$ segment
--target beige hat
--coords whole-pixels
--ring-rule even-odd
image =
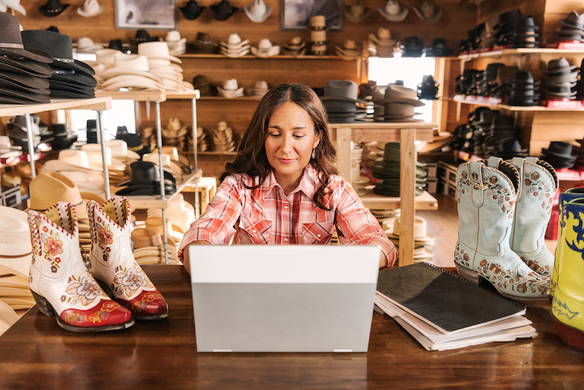
[[[0,321],[2,321],[5,323],[9,326],[10,326],[17,322],[19,317],[18,316],[16,312],[8,305],[2,301],[0,299]],[[0,328],[0,334],[2,334],[2,330]]]
[[[77,48],[77,52],[80,53],[94,53],[99,50],[103,49],[103,46],[94,43],[92,39],[88,37],[80,37],[78,40]]]
[[[111,150],[112,157],[119,159],[122,161],[127,161],[131,160],[132,161],[140,159],[140,155],[133,151],[128,149],[126,141],[119,139],[115,139],[106,141],[106,147]]]
[[[163,83],[147,77],[132,75],[119,75],[107,80],[101,85],[101,89],[109,91],[116,91],[121,88],[136,89],[149,89],[158,90],[162,91],[165,90]]]
[[[65,176],[57,172],[48,172],[36,176],[30,183],[30,209],[39,211],[43,211],[51,207],[60,201],[71,203],[75,207],[82,205],[82,199],[77,185]],[[79,215],[81,210],[76,210]]]
[[[277,45],[272,45],[269,39],[265,38],[260,40],[258,47],[251,47],[251,53],[258,57],[265,58],[277,55],[280,53],[280,47]]]
[[[391,47],[395,46],[398,40],[398,36],[392,39],[392,35],[390,30],[382,27],[380,27],[377,32],[377,35],[369,34],[369,41],[377,46],[384,47]]]
[[[409,12],[409,8],[402,8],[397,0],[388,0],[385,7],[379,7],[378,10],[383,17],[389,21],[396,22],[400,22],[404,20]]]
[[[100,78],[109,79],[121,75],[135,75],[150,78],[156,81],[161,81],[159,78],[150,72],[148,58],[142,55],[130,54],[123,55],[114,57],[114,66],[100,73]]]
[[[0,206],[0,264],[5,272],[7,270],[16,275],[24,277],[28,277],[29,270],[32,257],[32,250],[30,236],[30,231],[26,219],[26,213],[10,207]]]
[[[97,50],[95,54],[96,54],[96,61],[101,63],[105,65],[106,68],[110,68],[110,67],[114,66],[114,61],[115,57],[122,56],[124,55],[121,51],[114,49],[104,48],[106,49]]]
[[[414,7],[415,12],[421,19],[427,23],[432,24],[437,23],[440,19],[442,15],[443,11],[439,8],[435,6],[433,2],[426,0],[424,0],[419,7]]]
[[[231,98],[240,97],[244,95],[244,87],[238,87],[237,79],[228,79],[224,81],[223,88],[217,87],[220,95],[227,98]]]
[[[138,45],[138,54],[143,55],[149,58],[160,59],[164,59],[179,63],[183,62],[178,58],[170,55],[168,46],[166,42],[162,41],[154,41],[152,42],[148,42],[142,43]]]
[[[86,17],[92,17],[96,16],[100,14],[104,11],[104,6],[99,4],[97,0],[86,0],[83,5],[83,6],[78,8],[77,11],[79,15]]]

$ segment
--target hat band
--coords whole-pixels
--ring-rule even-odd
[[[0,258],[7,259],[11,259],[24,257],[32,254],[32,252],[28,252],[20,255],[4,255],[0,254]]]
[[[70,63],[74,63],[74,59],[60,58],[53,58],[53,60],[61,62]]]
[[[56,69],[52,69],[52,74],[74,74],[76,73],[75,70],[66,70]]]
[[[12,43],[0,43],[0,47],[3,48],[11,48],[24,49],[24,45],[20,44]]]

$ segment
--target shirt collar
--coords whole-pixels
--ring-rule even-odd
[[[300,182],[298,186],[292,193],[299,191],[303,192],[305,195],[311,199],[318,188],[319,184],[318,179],[318,173],[316,169],[311,165],[313,164],[308,164],[305,168],[302,175]],[[277,187],[282,188],[277,182],[273,173],[273,169],[271,169],[263,184],[259,188],[264,198],[269,194]]]

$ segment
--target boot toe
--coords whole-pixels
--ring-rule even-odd
[[[133,325],[132,313],[128,310],[117,303],[109,299],[102,299],[99,304],[92,308],[87,310],[69,309],[64,310],[59,316],[59,325],[65,329],[75,331],[80,331],[85,332],[107,330],[123,329]]]
[[[157,290],[153,291],[144,291],[135,298],[129,301],[126,301],[122,304],[132,312],[134,318],[143,320],[157,319],[161,319],[168,316],[168,306],[163,296]]]

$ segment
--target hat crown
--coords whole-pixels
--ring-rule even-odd
[[[548,71],[554,69],[566,68],[570,69],[570,65],[568,61],[565,57],[561,57],[561,58],[549,61],[548,66]]]
[[[399,3],[395,0],[388,0],[385,7],[386,12],[391,15],[398,15],[401,11],[401,7]]]
[[[250,8],[250,12],[254,15],[259,16],[265,14],[267,8],[263,0],[255,0],[251,7]]]
[[[258,45],[258,49],[261,50],[269,50],[273,46],[269,39],[265,38],[263,39],[261,39]]]
[[[30,231],[27,223],[22,219],[10,214],[2,209],[0,209],[0,249],[3,255],[14,256],[25,256],[31,252],[31,248]],[[24,216],[26,217],[26,215],[23,211]]]
[[[223,85],[223,89],[228,90],[237,90],[238,88],[238,84],[236,79],[228,79],[226,80],[225,80]]]
[[[420,9],[421,13],[426,17],[429,17],[433,15],[435,9],[434,4],[428,1],[425,1],[421,4]]]
[[[348,39],[344,41],[343,48],[346,50],[356,50],[357,48],[357,46],[354,40]]]
[[[175,30],[174,30],[167,32],[166,41],[169,42],[176,42],[181,40],[181,36],[179,31]]]
[[[316,15],[310,18],[310,25],[313,27],[325,27],[326,25],[326,20],[324,15]]]
[[[186,11],[190,13],[193,12],[197,12],[200,8],[198,4],[195,0],[189,0],[186,5],[185,7]]]
[[[356,1],[350,8],[350,12],[352,16],[359,17],[365,14],[365,8],[360,1]]]
[[[100,5],[97,0],[86,0],[82,7],[82,10],[87,14],[92,14],[100,11]]]
[[[209,85],[208,79],[203,75],[198,75],[193,78],[193,83],[195,87],[209,86],[207,85]]]
[[[300,45],[302,42],[302,38],[297,36],[297,37],[292,38],[290,42],[293,45]]]
[[[328,97],[348,98],[350,99],[357,100],[358,92],[358,86],[355,82],[348,80],[330,80],[325,86],[324,91],[324,95]]]
[[[143,55],[147,57],[151,57],[155,58],[160,57],[169,57],[170,55],[168,46],[166,42],[158,41],[152,42],[145,42],[138,45],[138,54]]]
[[[89,161],[86,152],[82,150],[70,149],[60,150],[58,157],[58,160],[72,164],[80,167],[89,168]]]
[[[201,42],[207,42],[211,41],[210,36],[210,34],[206,32],[198,32],[196,37],[196,41]]]
[[[73,59],[72,48],[72,38],[66,35],[54,32],[42,30],[26,30],[21,32],[22,38],[25,48],[42,51],[50,55],[55,59]]]
[[[50,172],[37,175],[30,183],[30,209],[37,210],[45,210],[51,207],[60,201],[68,202],[74,205],[82,204],[82,199],[78,188],[72,180],[65,176],[57,172]]]
[[[137,54],[128,54],[114,57],[114,67],[116,68],[137,70],[144,71],[149,71],[148,59],[146,56]]]
[[[237,45],[241,43],[242,41],[240,37],[237,33],[233,33],[229,35],[228,40],[228,44],[231,45]]]
[[[389,85],[385,90],[384,99],[411,99],[415,100],[417,96],[417,92],[413,89],[398,85]]]
[[[92,39],[88,37],[80,37],[78,40],[78,49],[81,48],[87,48],[95,46],[95,45]]]
[[[390,30],[382,27],[381,26],[378,30],[377,35],[378,38],[383,39],[389,39],[391,38],[391,34]]]
[[[60,10],[64,7],[63,6],[60,1],[61,0],[48,0],[46,4],[45,5],[45,9],[48,10],[57,11],[55,10]]]
[[[255,89],[258,90],[268,90],[268,85],[266,81],[257,81],[255,84]]]
[[[217,130],[221,131],[225,131],[228,127],[226,122],[225,121],[221,121],[218,123]]]
[[[106,141],[106,147],[111,150],[112,156],[115,157],[123,157],[127,156],[128,153],[127,144],[124,140],[118,139],[113,139],[115,140],[110,140]]]

